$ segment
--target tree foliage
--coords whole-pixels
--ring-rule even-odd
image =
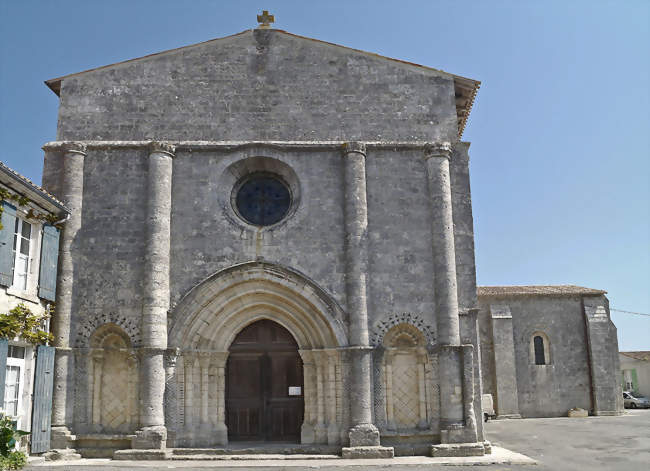
[[[14,449],[16,441],[21,437],[29,434],[29,432],[22,431],[15,428],[15,421],[0,412],[0,469],[5,470],[11,470],[23,468],[27,462],[27,458],[24,452],[20,451]]]
[[[53,340],[53,336],[49,333],[41,328],[44,320],[50,317],[48,314],[39,315],[32,313],[28,307],[21,303],[12,309],[7,313],[0,313],[0,338],[12,339],[18,336],[25,341],[35,345],[44,344]]]

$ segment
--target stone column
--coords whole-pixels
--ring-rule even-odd
[[[164,354],[167,347],[167,316],[170,298],[169,286],[171,197],[173,146],[162,142],[152,142],[149,147],[148,193],[144,269],[142,327],[140,407],[140,424],[142,428],[133,443],[133,448],[165,449],[167,437],[163,405],[165,385]]]
[[[104,360],[103,355],[103,351],[98,351],[92,353],[93,373],[93,380],[92,389],[93,395],[91,403],[92,405],[92,425],[101,425],[101,383],[103,364]]]
[[[347,308],[349,317],[349,338],[351,358],[350,391],[350,423],[352,427],[349,432],[350,448],[343,448],[343,458],[370,457],[393,457],[393,448],[380,447],[379,431],[372,421],[371,407],[372,403],[371,390],[371,379],[372,349],[369,345],[367,302],[367,277],[368,273],[367,232],[368,228],[365,162],[366,158],[366,147],[364,143],[356,142],[348,142],[343,145],[344,173],[344,199]]]
[[[217,386],[216,409],[217,413],[216,418],[216,425],[211,432],[211,438],[214,444],[224,446],[228,444],[228,432],[225,423],[226,414],[225,405],[225,398],[226,366],[229,353],[227,350],[223,352],[213,352],[212,357],[212,365],[215,367],[217,376]]]
[[[178,415],[178,383],[176,366],[179,353],[179,349],[169,349],[165,354],[164,360],[165,374],[165,388],[164,399],[165,423],[168,430],[168,437],[171,442],[175,443],[179,420]]]
[[[315,364],[312,350],[298,350],[303,361],[304,377],[304,389],[303,393],[304,403],[304,420],[301,429],[301,444],[312,444],[316,442],[315,434],[316,414],[315,409],[317,401],[317,388],[315,382]]]
[[[201,352],[199,356],[200,386],[200,424],[201,436],[198,445],[201,446],[209,446],[210,434],[211,427],[210,425],[208,412],[209,406],[209,374],[210,358],[209,354],[205,352]]]
[[[465,430],[465,409],[463,401],[464,375],[463,351],[460,340],[460,327],[455,254],[455,242],[451,191],[450,162],[452,151],[451,145],[447,143],[426,145],[424,150],[431,204],[434,275],[435,310],[438,340],[440,400],[440,427],[442,444],[468,442],[467,437],[476,436],[476,430]],[[442,456],[446,453],[473,454],[472,450],[460,451],[443,446],[431,451],[436,456]],[[472,391],[465,391],[466,394],[473,393],[473,385],[469,385]]]
[[[184,421],[186,436],[194,431],[194,385],[193,371],[195,360],[194,356],[190,352],[183,354],[184,366]]]
[[[324,376],[324,365],[326,361],[321,351],[315,352],[316,378],[316,387],[317,405],[316,409],[317,413],[317,417],[315,429],[315,439],[316,443],[327,443],[327,431],[325,423],[325,417]]]
[[[336,367],[338,354],[337,350],[330,349],[326,350],[327,360],[327,390],[326,394],[327,402],[327,420],[328,424],[327,433],[327,441],[328,445],[337,445],[340,441],[340,434],[337,421],[337,409],[336,386]]]
[[[395,430],[394,411],[393,396],[394,398],[393,389],[393,379],[392,368],[393,354],[389,352],[386,356],[385,371],[386,382],[385,383],[386,411],[386,428],[389,430]]]
[[[75,239],[81,227],[84,178],[84,161],[86,154],[86,145],[78,142],[68,142],[63,147],[63,171],[60,194],[58,195],[70,210],[70,218],[63,227],[60,237],[59,259],[56,298],[56,312],[52,321],[52,329],[56,347],[52,412],[52,422],[51,445],[52,449],[64,449],[70,447],[74,439],[68,427],[73,424],[74,389],[74,357],[70,348],[71,324],[73,309],[73,291],[75,272],[73,257]]]
[[[419,409],[419,416],[418,429],[424,430],[428,428],[428,424],[426,392],[426,376],[425,367],[427,360],[426,355],[426,351],[423,347],[421,352],[418,348],[417,358],[418,376]]]

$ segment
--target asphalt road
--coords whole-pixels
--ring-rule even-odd
[[[557,471],[572,470],[603,471],[650,471],[650,409],[643,410],[627,410],[623,416],[607,417],[533,419],[519,419],[492,421],[485,425],[490,441],[500,446],[526,455],[538,461],[539,465],[535,467],[509,466],[488,467],[488,469],[526,469]]]
[[[508,470],[543,471],[650,471],[650,409],[626,411],[624,416],[610,417],[532,419],[519,419],[492,421],[486,424],[488,439],[496,445],[528,456],[538,461],[538,465],[445,466],[382,466],[370,468],[374,471],[399,471],[434,470],[443,471],[459,470],[503,471]],[[104,462],[100,467],[84,460],[85,464],[51,466],[43,464],[26,468],[35,471],[53,470],[88,471],[121,471],[129,469],[183,469],[184,471],[214,469],[210,462],[201,463],[184,461],[122,463],[118,461]],[[322,471],[341,471],[340,467],[319,466],[317,461],[304,468]],[[364,466],[355,466],[347,469],[361,470]],[[277,467],[275,471],[289,468]]]

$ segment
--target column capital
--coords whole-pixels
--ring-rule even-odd
[[[162,141],[151,141],[148,145],[148,149],[150,154],[159,153],[165,154],[171,157],[175,157],[175,146],[170,143]]]
[[[79,154],[85,156],[87,152],[87,147],[85,143],[73,141],[69,141],[64,143],[61,147],[64,154],[68,154],[72,153],[75,154]]]
[[[165,350],[164,357],[164,363],[165,367],[174,368],[176,365],[177,360],[180,354],[180,350],[177,348],[173,349],[169,349]]]
[[[138,356],[142,357],[149,356],[165,356],[167,350],[166,348],[154,347],[142,346],[136,349]]]
[[[424,159],[427,160],[433,157],[445,158],[449,160],[451,159],[452,149],[452,145],[447,142],[438,142],[434,143],[428,143],[424,145],[423,151],[424,155]]]
[[[343,143],[343,152],[344,156],[354,153],[363,155],[365,158],[366,154],[366,144],[362,142],[356,141],[351,141]]]

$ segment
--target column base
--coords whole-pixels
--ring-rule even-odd
[[[228,443],[228,431],[226,425],[223,423],[219,423],[209,430],[211,431],[207,432],[211,435],[211,442],[217,445],[222,446],[226,446]]]
[[[303,423],[301,427],[301,444],[313,444],[316,440],[316,436],[313,424]]]
[[[136,431],[135,437],[132,440],[132,449],[161,450],[166,449],[167,431],[166,426],[150,426],[148,427],[144,427],[140,430]]]
[[[327,428],[325,424],[321,423],[318,423],[314,428],[314,436],[315,440],[314,443],[321,444],[326,444],[327,442]]]
[[[364,459],[387,458],[394,458],[394,447],[372,446],[355,446],[353,447],[346,447],[342,448],[342,459]]]
[[[331,424],[328,426],[327,433],[327,444],[330,445],[339,445],[340,443],[340,432],[337,424]]]
[[[380,445],[380,435],[376,425],[369,423],[357,424],[349,430],[349,435],[350,447],[342,447],[342,458],[349,459],[394,458],[394,447],[384,447]]]
[[[354,425],[349,431],[350,448],[363,447],[376,447],[380,446],[380,435],[376,426],[370,423]]]
[[[440,430],[440,438],[441,444],[458,444],[477,443],[477,431],[475,427],[469,426],[465,426],[461,424],[452,424]]]
[[[78,453],[76,453],[76,450],[69,448],[62,449],[53,449],[43,454],[44,459],[47,461],[56,461],[63,460],[67,461],[72,460],[77,460],[81,459],[81,455]]]
[[[622,415],[624,411],[616,410],[609,411],[603,410],[597,410],[599,411],[594,411],[593,414],[595,416],[615,416]]]
[[[71,449],[75,447],[74,446],[76,441],[76,436],[71,433],[67,426],[53,426],[51,429],[50,445],[53,450]]]
[[[485,445],[482,443],[447,443],[443,444],[431,445],[431,457],[457,457],[480,456],[486,455]]]
[[[500,414],[495,417],[496,420],[505,419],[520,419],[522,418],[520,414]]]

